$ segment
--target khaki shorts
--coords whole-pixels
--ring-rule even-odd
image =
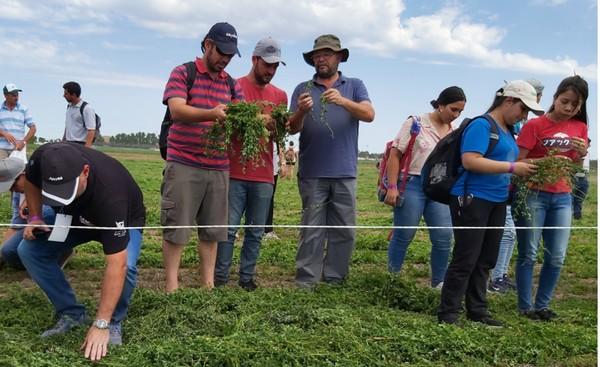
[[[189,166],[173,162],[167,162],[161,187],[161,216],[160,221],[162,226],[209,225],[228,225],[228,199],[229,171],[208,170]],[[163,229],[163,239],[176,244],[187,244],[194,229],[189,227],[184,229]],[[217,228],[198,228],[197,231],[199,240],[206,241],[227,241],[227,227],[219,227]]]

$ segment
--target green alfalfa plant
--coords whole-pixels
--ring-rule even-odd
[[[287,143],[287,139],[289,136],[289,132],[287,128],[287,124],[291,115],[291,113],[287,108],[286,104],[279,104],[274,107],[271,113],[271,117],[275,120],[275,128],[273,136],[273,139],[278,146],[282,149],[286,147]]]
[[[323,94],[320,94],[319,100],[320,106],[320,115],[318,120],[314,114],[314,109],[312,112],[312,116],[314,121],[319,121],[329,130],[331,138],[334,139],[334,134],[332,129],[328,122],[326,117],[328,110],[328,103],[326,99]],[[314,87],[314,82],[311,80],[306,83],[305,88],[306,93],[307,91],[309,94]]]
[[[234,135],[238,137],[242,144],[240,154],[240,162],[243,166],[248,162],[259,163],[264,164],[260,156],[268,150],[267,144],[269,136],[269,132],[265,126],[264,120],[260,117],[261,107],[255,103],[247,102],[237,102],[239,103],[228,104],[225,111],[227,116],[224,122],[215,122],[209,131],[208,137],[211,142],[210,147],[218,151],[222,152],[230,148],[231,142]]]
[[[563,156],[558,155],[558,150],[552,149],[548,151],[547,156],[542,159],[535,161],[536,171],[532,175],[525,177],[520,177],[515,175],[512,177],[513,193],[512,209],[516,216],[531,219],[531,214],[528,207],[527,200],[528,196],[537,194],[537,190],[541,189],[545,185],[557,183],[560,179],[567,179],[572,188],[575,184],[576,174],[583,171],[582,167],[575,164],[569,159]]]

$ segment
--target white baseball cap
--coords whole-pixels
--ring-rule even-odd
[[[6,94],[12,93],[15,92],[22,92],[22,90],[18,88],[15,84],[11,83],[7,84],[3,87],[3,93]]]
[[[507,82],[501,91],[496,94],[499,96],[512,97],[521,100],[526,106],[529,109],[536,115],[541,115],[544,113],[544,109],[537,103],[537,94],[535,88],[529,83],[523,80],[516,80]]]

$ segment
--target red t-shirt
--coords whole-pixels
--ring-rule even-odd
[[[541,158],[547,156],[550,149],[559,150],[556,154],[568,157],[573,161],[577,161],[582,158],[576,151],[570,148],[571,138],[576,137],[584,139],[587,143],[588,133],[586,124],[577,120],[569,120],[558,122],[554,122],[544,115],[529,121],[524,125],[518,137],[517,142],[518,146],[529,151],[526,158]],[[560,180],[554,184],[544,185],[540,190],[553,193],[563,193],[572,192],[569,182],[566,178]]]
[[[241,141],[233,137],[231,147],[229,154],[230,168],[230,178],[248,181],[259,182],[274,183],[273,158],[273,141],[271,136],[267,144],[267,151],[262,154],[260,162],[247,162],[244,166],[240,162]],[[250,82],[246,76],[236,80],[242,89],[245,100],[250,102],[257,101],[268,101],[276,105],[283,104],[287,105],[287,94],[282,90],[270,84],[268,84],[263,88]],[[268,107],[263,112],[269,114],[272,108]]]
[[[208,138],[208,133],[215,121],[205,121],[194,123],[185,123],[175,120],[169,131],[167,142],[167,161],[173,161],[186,165],[204,169],[225,171],[229,169],[229,160],[225,151],[209,148],[223,143],[215,142]],[[196,78],[188,94],[186,83],[187,77],[187,71],[185,65],[180,65],[174,68],[166,85],[163,97],[163,104],[167,104],[169,99],[175,97],[186,99],[188,105],[205,109],[211,109],[220,104],[227,104],[244,99],[239,83],[235,83],[234,95],[231,94],[231,89],[227,81],[228,75],[225,71],[221,71],[213,81],[201,58],[197,58],[195,62],[197,71]]]

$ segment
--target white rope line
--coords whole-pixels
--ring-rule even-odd
[[[550,226],[546,227],[540,226],[517,226],[513,227],[497,226],[400,226],[356,225],[352,226],[322,225],[197,225],[175,226],[160,226],[126,227],[111,227],[89,226],[44,225],[45,227],[52,228],[87,229],[88,230],[106,230],[153,229],[187,229],[210,228],[227,228],[231,227],[240,228],[260,228],[269,227],[278,228],[315,229],[329,228],[336,229],[562,229],[585,230],[598,230],[598,226]],[[19,228],[39,226],[34,224],[14,224],[0,223],[0,227],[14,227]]]

